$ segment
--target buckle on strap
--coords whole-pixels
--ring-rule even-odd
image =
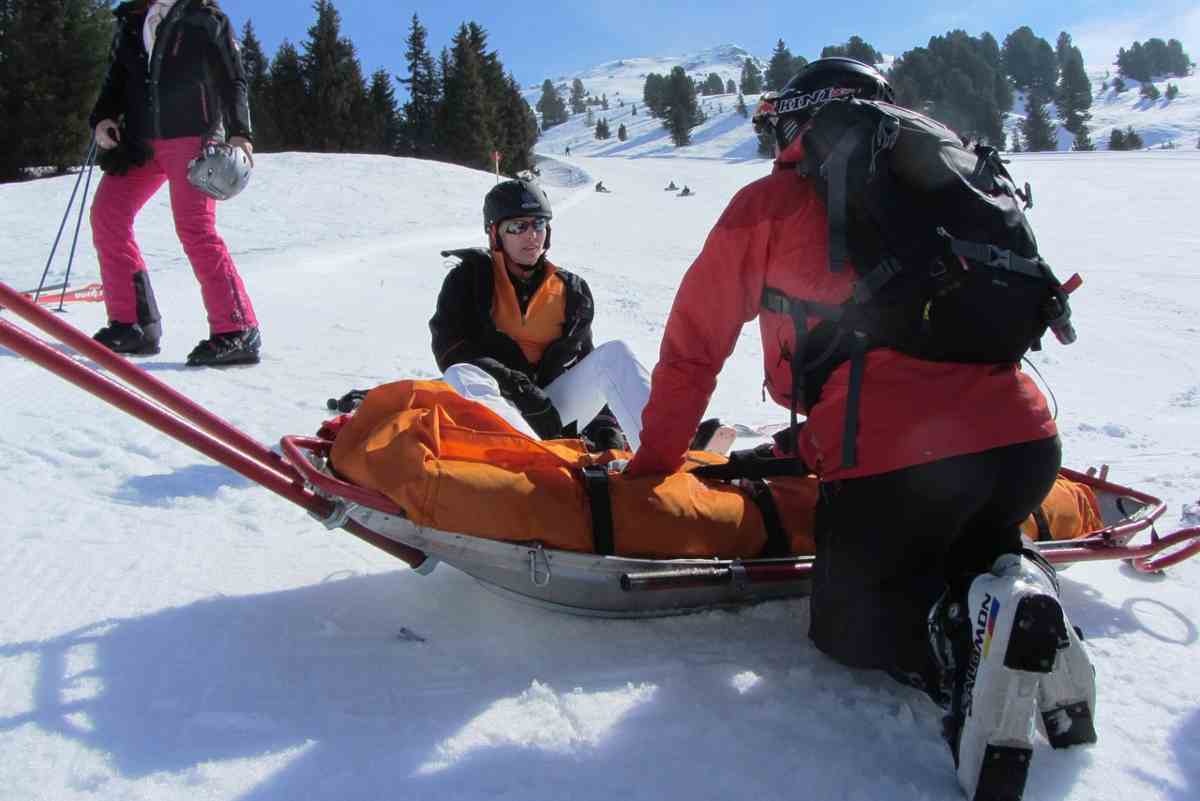
[[[1047,269],[1044,262],[1039,259],[1028,259],[1008,250],[991,244],[973,242],[956,238],[940,226],[937,230],[938,235],[947,241],[950,251],[955,255],[997,269],[1006,270],[1036,278],[1046,278]]]
[[[802,319],[809,315],[832,321],[839,321],[843,316],[843,308],[839,305],[822,303],[794,298],[770,286],[764,287],[760,300],[761,307],[766,310],[791,316],[794,320],[798,314]]]

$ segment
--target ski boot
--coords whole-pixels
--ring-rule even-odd
[[[198,344],[187,357],[187,366],[225,366],[258,363],[261,338],[258,328],[250,328],[243,330],[216,334]]]
[[[161,329],[159,322],[149,323],[144,326],[136,323],[126,323],[110,320],[107,325],[94,335],[93,339],[117,354],[138,355],[154,355],[160,352],[159,342]]]
[[[995,561],[990,572],[974,577],[967,588],[951,588],[930,612],[930,632],[935,654],[947,669],[948,679],[953,683],[950,712],[945,721],[945,734],[955,760],[958,779],[970,801],[1020,801],[1023,795],[1039,713],[1039,685],[1054,670],[1059,650],[1069,643],[1068,629],[1053,583],[1037,564],[1019,554],[1004,554]]]
[[[727,455],[737,436],[736,431],[733,427],[723,425],[718,418],[708,418],[700,423],[690,445],[689,450],[707,451],[722,456]]]
[[[1038,702],[1046,736],[1052,746],[1057,749],[1083,744],[1095,743],[1097,739],[1094,723],[1094,713],[1096,701],[1095,670],[1082,642],[1082,632],[1071,624],[1064,611],[1065,639],[1059,642],[1059,650],[1053,671],[1044,677],[1039,685]],[[1030,550],[1022,555],[1042,572],[1042,578],[1032,575],[1057,597],[1059,588],[1054,568],[1041,555]]]
[[[161,326],[161,317],[153,290],[149,280],[149,274],[143,270],[135,273],[132,277],[137,323],[127,323],[111,320],[93,336],[93,339],[116,353],[132,355],[154,355],[160,352]]]

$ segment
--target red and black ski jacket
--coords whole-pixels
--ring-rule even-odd
[[[252,139],[247,82],[233,26],[214,0],[179,0],[159,26],[152,53],[148,56],[143,39],[143,28],[149,4],[146,0],[134,0],[121,4],[114,12],[116,24],[108,73],[89,119],[92,128],[105,118],[124,122],[125,136],[140,141],[191,136],[237,136]]]

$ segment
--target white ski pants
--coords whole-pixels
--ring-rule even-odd
[[[640,446],[641,414],[649,398],[650,374],[622,340],[603,343],[544,388],[565,426],[574,421],[581,430],[608,404],[634,451]],[[520,431],[535,439],[536,435],[518,411],[502,397],[496,380],[482,369],[469,363],[459,363],[448,368],[442,379],[463,396],[487,406]]]

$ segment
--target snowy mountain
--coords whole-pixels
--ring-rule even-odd
[[[0,801],[462,799],[697,801],[816,799],[962,800],[935,708],[925,697],[875,673],[841,669],[809,645],[804,599],[656,620],[576,619],[513,602],[444,565],[425,577],[342,532],[328,532],[306,513],[8,351],[0,348],[0,608]],[[426,325],[448,266],[439,249],[482,244],[480,205],[492,175],[449,165],[396,158],[285,153],[259,156],[251,187],[219,210],[219,222],[263,323],[263,364],[223,371],[186,369],[183,357],[208,331],[196,284],[172,230],[166,190],[149,202],[136,227],[165,318],[163,352],[138,364],[263,443],[314,431],[326,415],[325,398],[398,378],[437,376]],[[1080,341],[1068,349],[1051,343],[1030,359],[1054,396],[1068,466],[1111,465],[1111,479],[1164,498],[1163,531],[1200,523],[1200,245],[1186,198],[1200,195],[1200,150],[1014,155],[1009,169],[1035,189],[1032,219],[1044,254],[1064,277],[1079,270],[1086,280],[1073,302]],[[573,119],[540,144],[540,177],[555,206],[553,257],[586,277],[597,300],[596,340],[623,339],[651,365],[679,279],[732,194],[770,169],[754,155],[747,123],[715,109],[690,148],[675,149],[646,116],[624,118],[634,135],[623,145],[586,139]],[[1028,801],[1192,801],[1200,796],[1200,558],[1149,578],[1114,562],[1077,564],[1063,574],[1063,604],[1085,632],[1099,674],[1098,745],[1059,753],[1039,739],[1025,796]],[[0,187],[0,279],[24,289],[36,284],[75,177],[67,176]],[[762,352],[756,327],[748,326],[721,374],[708,413],[752,426],[785,421],[787,411],[761,399]],[[78,285],[99,279],[86,214],[71,280]],[[102,305],[69,306],[64,319],[90,333],[105,323]],[[670,180],[698,191],[691,199],[661,191]],[[49,278],[63,278],[65,241]],[[614,193],[591,191],[601,177]]]
[[[568,98],[572,81],[578,77],[591,97],[607,96],[610,108],[606,111],[592,106],[593,125],[587,125],[585,114],[572,115],[568,121],[543,133],[542,149],[562,154],[569,145],[573,153],[614,156],[663,156],[675,149],[661,122],[648,116],[642,101],[645,78],[650,72],[666,75],[678,65],[700,84],[713,71],[738,85],[744,59],[751,56],[764,72],[767,60],[753,56],[736,45],[724,45],[694,54],[657,58],[629,58],[603,64],[573,75],[556,78],[556,85],[563,98]],[[1142,137],[1147,148],[1196,148],[1200,143],[1200,74],[1154,81],[1163,96],[1152,102],[1139,96],[1140,82],[1126,78],[1126,89],[1118,94],[1112,86],[1115,67],[1088,69],[1094,97],[1089,124],[1090,135],[1098,149],[1106,149],[1111,129],[1133,127]],[[748,120],[735,112],[736,93],[700,98],[708,120],[693,131],[693,145],[680,150],[680,156],[695,158],[757,159],[755,135]],[[1025,116],[1024,94],[1016,93],[1012,111],[1006,115],[1005,130],[1009,136]],[[614,138],[601,142],[594,138],[594,120],[607,119]],[[1075,136],[1059,125],[1058,150],[1069,151]],[[541,84],[527,89],[524,95],[533,108],[541,95]],[[625,124],[630,138],[624,144],[615,140],[619,125]],[[1167,83],[1177,85],[1180,94],[1173,100],[1165,99]],[[752,113],[759,95],[746,96],[744,100]],[[880,67],[886,72],[892,62],[890,55]],[[1052,119],[1056,113],[1052,103],[1049,109]],[[633,105],[639,108],[636,116],[631,113]]]

